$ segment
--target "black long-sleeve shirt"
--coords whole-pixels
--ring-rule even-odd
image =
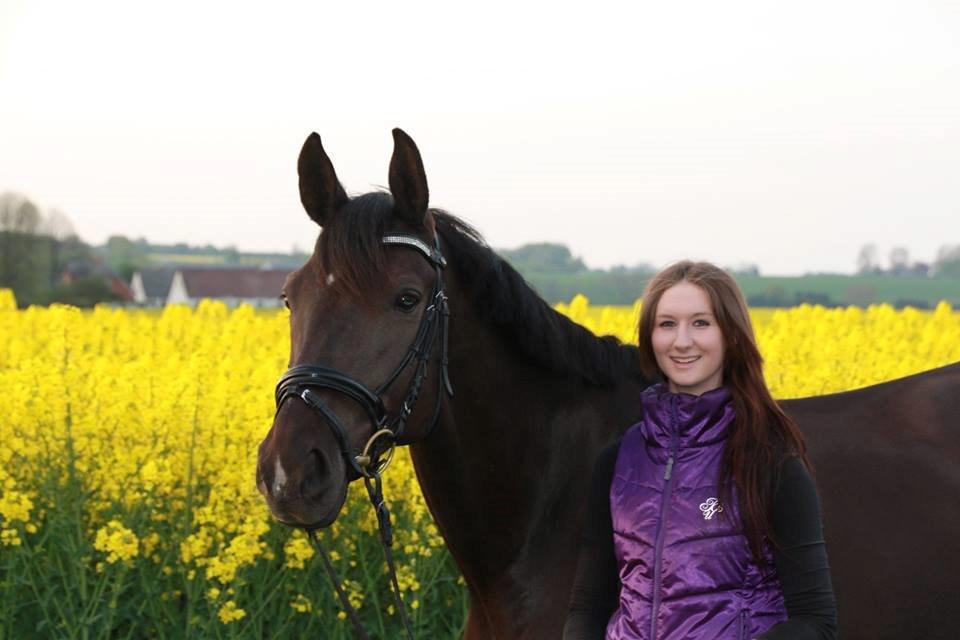
[[[763,640],[828,640],[836,637],[837,615],[822,529],[819,500],[814,483],[803,463],[798,458],[788,457],[782,464],[772,503],[772,530],[777,543],[773,548],[775,566],[783,591],[788,619],[759,637]],[[609,494],[620,443],[615,443],[602,451],[597,460],[590,486],[576,577],[564,633],[564,640],[597,640],[603,638],[610,617],[619,604],[619,578],[614,551],[614,543]]]

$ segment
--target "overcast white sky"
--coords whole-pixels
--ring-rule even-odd
[[[353,1],[295,3],[2,0],[0,4],[0,189],[22,192],[42,207],[63,210],[85,240],[98,244],[111,234],[260,250],[310,248],[317,232],[299,205],[295,165],[300,146],[310,130],[319,132],[348,193],[386,184],[392,127],[401,126],[418,142],[427,171],[432,202],[476,224],[495,248],[535,241],[563,242],[593,267],[648,262],[658,266],[687,256],[728,264],[757,263],[766,274],[853,270],[860,246],[875,242],[884,258],[893,246],[905,246],[913,259],[931,260],[942,244],[960,244],[960,3],[911,0],[780,3],[762,2],[367,2]]]

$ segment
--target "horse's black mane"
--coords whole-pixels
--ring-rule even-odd
[[[642,376],[636,347],[624,345],[614,336],[596,337],[589,331],[551,308],[530,286],[516,270],[487,246],[480,233],[454,215],[438,209],[431,209],[440,238],[441,249],[462,284],[480,319],[496,327],[502,336],[534,362],[552,371],[580,378],[593,385],[610,386],[625,376]],[[336,271],[338,282],[347,289],[359,294],[384,271],[385,249],[380,241],[393,215],[393,203],[390,193],[374,192],[354,198],[338,212],[336,222],[325,228],[318,241],[324,271]]]

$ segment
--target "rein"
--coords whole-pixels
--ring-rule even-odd
[[[440,343],[440,371],[435,409],[425,437],[429,436],[438,422],[444,390],[452,398],[453,391],[448,372],[448,342],[449,310],[441,274],[447,263],[440,251],[439,237],[435,235],[433,248],[413,235],[391,234],[381,238],[383,244],[413,248],[423,255],[436,271],[435,284],[414,339],[401,361],[384,383],[373,390],[354,378],[335,369],[319,365],[308,364],[291,367],[280,378],[275,393],[277,412],[288,399],[299,398],[310,408],[320,414],[331,428],[346,462],[348,483],[362,477],[370,500],[376,512],[379,532],[392,585],[393,595],[408,637],[412,640],[413,635],[400,591],[392,553],[393,535],[390,514],[383,495],[381,475],[391,462],[397,444],[410,444],[403,437],[407,422],[412,413],[425,378],[434,343]],[[314,389],[330,389],[346,395],[362,407],[373,427],[372,434],[361,451],[351,451],[344,424]],[[316,536],[316,529],[306,529],[310,540],[319,551],[342,606],[350,619],[358,638],[365,640],[369,638],[344,592],[328,554]],[[401,407],[396,415],[388,417],[382,395],[411,363],[415,365],[414,374]]]

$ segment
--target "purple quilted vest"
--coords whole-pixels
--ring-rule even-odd
[[[722,387],[698,396],[670,393],[662,383],[642,393],[644,419],[626,432],[620,447],[610,494],[615,550],[621,584],[620,604],[607,626],[606,639],[685,640],[751,640],[787,617],[780,586],[768,547],[765,567],[754,562],[734,504],[721,503],[717,480],[726,441],[735,413],[730,391]]]

